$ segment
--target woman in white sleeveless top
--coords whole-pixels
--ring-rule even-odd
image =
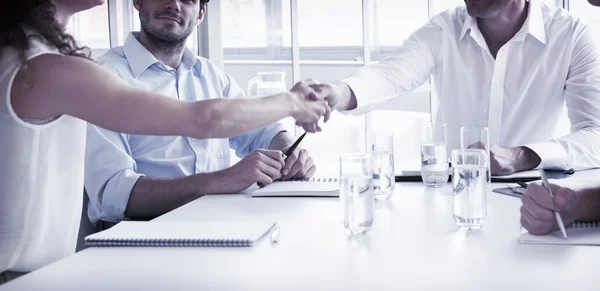
[[[87,48],[80,48],[72,37],[63,31],[73,13],[103,4],[105,0],[13,0],[5,2],[0,17],[0,252],[0,279],[16,272],[28,272],[74,253],[82,205],[86,121],[115,131],[139,134],[184,135],[199,138],[219,138],[237,135],[292,115],[298,123],[315,123],[324,115],[328,119],[329,107],[307,84],[299,84],[289,92],[263,98],[243,100],[219,99],[188,103],[129,87],[111,73],[88,59]],[[318,127],[309,127],[314,132]]]

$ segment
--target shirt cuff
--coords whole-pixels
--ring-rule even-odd
[[[137,173],[130,169],[126,169],[116,174],[107,182],[106,186],[102,191],[102,195],[99,201],[100,205],[94,205],[90,203],[90,206],[88,212],[91,222],[94,224],[101,220],[111,222],[119,222],[127,219],[125,216],[125,212],[130,196],[132,190],[139,178],[145,176],[145,175]]]
[[[567,168],[568,156],[567,152],[563,149],[561,145],[554,141],[546,141],[548,142],[543,142],[526,145],[526,147],[530,149],[536,153],[541,159],[541,164],[537,167],[545,169],[554,169],[565,170],[569,168]]]
[[[362,115],[367,113],[371,111],[377,107],[377,103],[369,99],[369,92],[368,88],[360,78],[351,76],[340,81],[348,85],[356,97],[357,105],[356,109],[341,111],[341,113],[349,115]]]

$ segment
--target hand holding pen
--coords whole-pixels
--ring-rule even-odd
[[[306,149],[300,149],[298,146],[305,137],[307,133],[306,132],[300,136],[290,147],[283,149],[284,155],[284,159],[285,163],[281,170],[281,180],[289,180],[304,179],[309,178],[315,173],[316,167],[312,158]]]
[[[548,189],[552,192],[553,197],[544,186],[536,183],[529,183],[526,192],[522,197],[521,218],[521,225],[530,233],[536,235],[543,235],[554,230],[560,229],[559,221],[563,222],[563,226],[567,226],[573,222],[577,217],[579,202],[579,196],[573,190],[552,184],[548,184]],[[562,220],[557,220],[558,215]]]

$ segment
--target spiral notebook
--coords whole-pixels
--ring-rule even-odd
[[[566,228],[568,239],[564,239],[559,231],[554,231],[545,235],[539,236],[532,235],[523,230],[519,240],[520,244],[537,244],[560,245],[600,245],[600,222],[575,222]]]
[[[275,227],[275,223],[218,222],[161,222],[123,221],[111,228],[85,237],[85,246],[108,247],[251,247]]]
[[[278,181],[252,192],[252,197],[339,197],[339,178],[312,178],[307,180],[287,181]]]

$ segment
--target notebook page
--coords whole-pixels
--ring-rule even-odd
[[[542,236],[537,236],[529,234],[523,229],[520,237],[519,242],[523,244],[541,244],[564,245],[600,245],[600,222],[576,222],[566,228],[568,239],[563,239],[561,232],[557,230]]]
[[[337,178],[312,178],[311,180],[293,181],[278,181],[259,189],[255,190],[252,194],[253,197],[278,196],[318,196],[335,197],[339,196],[339,182]]]
[[[138,241],[151,240],[241,240],[256,241],[272,229],[276,223],[268,222],[257,223],[237,222],[162,222],[124,221],[109,229],[89,236],[84,239],[87,241],[101,241],[124,240]]]

